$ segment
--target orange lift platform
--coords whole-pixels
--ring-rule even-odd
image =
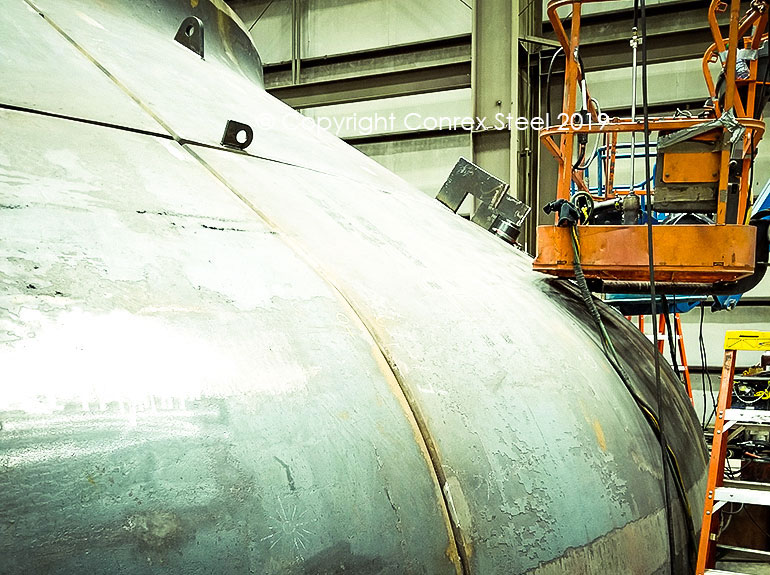
[[[537,271],[564,278],[575,278],[573,237],[579,247],[579,264],[593,291],[639,293],[648,289],[650,278],[647,227],[645,223],[645,189],[650,186],[654,215],[681,215],[677,226],[655,220],[652,230],[654,278],[660,293],[703,294],[741,293],[754,286],[764,274],[767,260],[767,227],[758,235],[756,223],[750,221],[752,164],[765,129],[761,114],[768,96],[767,45],[768,0],[751,0],[743,13],[741,0],[712,0],[704,16],[708,18],[714,41],[704,54],[702,65],[708,100],[702,112],[695,116],[689,111],[670,117],[636,116],[636,48],[643,40],[634,28],[631,43],[634,64],[631,118],[608,117],[590,95],[580,57],[581,5],[606,0],[550,0],[547,11],[565,57],[564,95],[560,124],[541,130],[541,142],[559,162],[556,201],[545,208],[557,212],[554,225],[540,225],[537,230],[537,254],[532,267]],[[646,169],[643,184],[635,184],[634,162],[641,147],[643,162],[656,163],[651,177]],[[729,33],[725,38],[717,20],[718,13],[729,11]],[[586,166],[592,162],[603,174],[592,188]],[[625,169],[630,160],[630,185],[618,186],[616,175]],[[638,135],[653,135],[655,149],[637,143]],[[590,138],[596,145],[594,154],[588,152]],[[721,71],[715,82],[710,66]]]

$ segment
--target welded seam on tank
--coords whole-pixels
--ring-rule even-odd
[[[471,575],[470,564],[464,537],[456,521],[446,489],[448,485],[438,448],[431,434],[426,420],[413,395],[406,384],[395,362],[390,355],[375,329],[344,291],[301,246],[283,233],[279,226],[242,194],[224,177],[188,146],[182,147],[261,219],[270,228],[278,233],[283,241],[304,261],[313,269],[318,276],[334,290],[350,309],[372,339],[395,379],[406,403],[417,426],[421,439],[430,459],[431,466],[438,484],[444,513],[451,531],[452,541],[455,545],[463,575]]]
[[[43,116],[71,121],[108,128],[115,129],[148,136],[156,137],[168,140],[175,140],[171,135],[113,123],[62,114],[48,111],[10,104],[0,103],[0,109]]]
[[[173,133],[164,133],[108,122],[52,112],[46,110],[30,108],[12,104],[0,103],[0,110],[4,110],[35,115],[112,129],[153,137],[176,142],[183,146],[187,144],[242,155],[249,157],[292,167],[304,169],[333,177],[333,174],[301,166],[277,159],[256,155],[243,151],[182,138]],[[159,121],[156,116],[152,114],[152,119]]]
[[[112,81],[127,95],[167,131],[176,141],[179,137],[170,126],[154,113],[119,80],[105,68],[102,64],[52,20],[31,0],[23,0],[36,12],[52,27],[74,47]]]
[[[592,568],[592,573],[602,569],[607,573],[614,575],[613,567],[618,568],[615,558],[609,550],[622,549],[625,542],[642,539],[647,541],[647,551],[649,557],[661,557],[661,554],[652,553],[650,537],[657,533],[665,521],[664,509],[660,508],[648,514],[633,520],[620,527],[616,527],[583,545],[569,547],[558,557],[545,561],[526,571],[523,575],[554,575],[568,573],[575,573],[581,566],[588,565]],[[634,558],[629,556],[620,559],[627,562],[623,573],[640,573],[639,566],[634,564]],[[664,558],[659,565],[649,566],[654,569],[653,573],[658,573],[663,568],[668,569],[668,561]],[[614,565],[607,564],[608,554],[610,560]],[[668,545],[659,541],[657,545]]]
[[[0,104],[2,108],[31,113],[147,135],[174,140],[235,195],[271,228],[281,231],[274,223],[186,144],[190,144],[212,149],[229,152],[327,175],[334,175],[324,171],[268,157],[251,154],[243,150],[235,150],[219,146],[182,138],[157,114],[72,38],[50,19],[29,0],[24,0],[62,36],[111,80],[144,111],[149,115],[163,128],[168,131],[169,135],[103,122],[4,104]],[[449,518],[449,524],[463,573],[469,575],[470,571],[469,559],[463,543],[464,539],[454,521],[447,495],[443,489],[447,484],[437,447],[431,435],[424,417],[414,397],[406,385],[394,361],[373,328],[349,298],[303,250],[281,233],[283,240],[314,269],[314,270],[345,302],[361,323],[374,342],[393,375],[410,410],[430,459],[435,477],[439,484],[445,516]]]
[[[159,118],[152,114],[152,119],[157,121],[170,133],[164,133],[108,122],[69,115],[5,103],[0,103],[0,110],[4,110],[41,116],[112,129],[153,137],[176,142],[183,146],[188,144],[211,149],[233,153],[297,168],[304,167],[287,162],[272,158],[255,155],[247,152],[182,138],[170,131],[168,127],[159,121]],[[309,168],[303,168],[308,170],[331,176],[334,175]]]
[[[89,52],[69,35],[34,4],[33,0],[23,0],[67,41],[112,81],[122,91],[130,98],[145,112],[163,128],[167,131],[171,138],[181,145],[189,144],[229,152],[293,167],[325,175],[332,176],[337,175],[326,171],[274,158],[252,154],[244,150],[215,145],[185,138],[179,134],[140,98],[116,77]],[[115,124],[102,123],[73,116],[57,115],[55,117],[129,131],[170,139],[168,135],[152,132],[146,132],[141,130]],[[22,111],[52,115],[41,111],[28,109]],[[11,105],[0,104],[0,108]]]
[[[450,544],[454,545],[462,575],[471,575],[469,559],[462,533],[457,524],[445,489],[448,485],[436,444],[428,428],[425,418],[403,379],[395,363],[371,325],[344,292],[300,246],[281,233],[281,239],[315,271],[317,275],[331,287],[347,305],[372,339],[391,372],[415,423],[439,488],[442,513],[449,528]],[[30,0],[23,0],[33,9],[61,35],[96,66],[136,103],[167,131],[177,143],[216,178],[274,231],[281,232],[280,228],[192,149],[188,144],[233,152],[216,146],[201,144],[181,138],[177,133],[124,84],[113,75],[87,51],[50,19]],[[322,171],[269,158],[257,156],[241,151],[236,151],[242,155],[279,163],[302,169],[329,175]]]

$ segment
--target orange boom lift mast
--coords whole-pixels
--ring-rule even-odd
[[[647,117],[648,135],[657,133],[656,174],[648,184],[652,189],[652,208],[659,213],[698,213],[698,223],[653,226],[653,263],[658,293],[741,293],[755,284],[764,272],[765,255],[757,266],[757,228],[749,222],[752,162],[766,126],[761,119],[767,73],[758,78],[760,54],[767,44],[768,0],[752,0],[741,16],[741,0],[712,0],[707,14],[714,40],[703,56],[703,70],[708,96],[707,104],[700,116]],[[605,0],[550,0],[547,12],[565,55],[565,79],[561,123],[542,130],[541,141],[558,161],[557,212],[555,224],[537,227],[537,256],[532,267],[537,271],[565,278],[575,277],[573,235],[577,238],[583,273],[595,291],[619,291],[627,293],[646,291],[650,277],[646,226],[640,225],[642,197],[635,194],[633,174],[635,136],[646,129],[642,118],[608,118],[589,95],[580,58],[581,5]],[[609,176],[594,189],[587,185],[582,164],[589,136],[600,139],[604,156],[600,160]],[[631,137],[631,187],[622,190],[614,183],[620,139]],[[729,10],[729,37],[723,37],[716,15]],[[708,64],[721,63],[721,81],[715,83]],[[571,7],[568,32],[557,11]],[[614,212],[619,221],[609,223],[599,215]],[[763,236],[758,243],[766,251],[767,241]],[[635,29],[631,47],[638,40]],[[574,215],[565,219],[565,209]]]

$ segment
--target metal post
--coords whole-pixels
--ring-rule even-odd
[[[565,55],[565,69],[564,90],[562,110],[568,119],[572,118],[576,110],[578,70],[579,66],[578,57],[580,30],[581,3],[574,4],[571,20],[570,39],[570,50]],[[575,137],[573,133],[562,135],[560,146],[560,154],[564,160],[559,169],[559,178],[557,190],[557,198],[569,200],[571,191],[571,185],[573,174],[573,156]],[[558,221],[558,214],[554,221]]]
[[[637,91],[637,49],[642,40],[638,34],[637,28],[633,26],[632,33],[632,37],[630,43],[632,50],[632,87],[631,110],[631,119],[634,123],[636,119]],[[630,192],[634,192],[635,180],[635,159],[636,137],[636,132],[631,132],[630,177]]]
[[[735,102],[735,95],[736,61],[739,37],[738,32],[738,27],[740,16],[740,0],[731,0],[730,10],[729,42],[725,67],[726,80],[725,85],[725,100],[723,114],[731,111]],[[721,151],[720,174],[716,223],[722,225],[727,223],[727,208],[728,192],[730,149],[726,148]]]
[[[486,129],[478,125],[471,133],[471,141],[473,162],[500,179],[509,183],[511,196],[519,197],[519,188],[517,175],[518,157],[518,135],[514,127],[508,125],[508,118],[518,116],[519,68],[519,0],[475,0],[473,4],[472,53],[471,73],[472,107],[474,117],[485,120]]]
[[[292,32],[291,41],[292,51],[291,62],[292,84],[300,84],[301,50],[301,0],[292,0],[291,10]]]

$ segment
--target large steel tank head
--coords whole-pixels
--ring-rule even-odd
[[[265,93],[257,51],[240,21],[220,2],[8,0],[0,24],[0,252],[0,573],[379,574],[654,573],[685,570],[692,520],[684,510],[654,431],[602,351],[596,327],[573,287],[533,274],[529,257],[448,210],[333,136],[307,126],[300,115]],[[696,519],[704,486],[706,453],[697,422],[672,372],[663,368],[663,401],[657,405],[649,342],[618,315],[597,303],[636,392],[659,411]],[[204,35],[201,54],[176,38],[184,21]],[[252,128],[250,144],[236,130],[235,142],[222,140],[230,120]]]

